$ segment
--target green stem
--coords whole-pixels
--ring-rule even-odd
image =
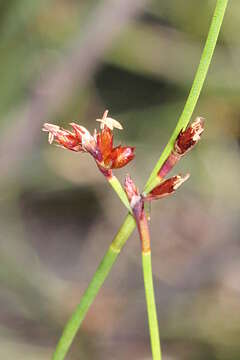
[[[113,247],[110,247],[106,253],[93,277],[93,278],[87,289],[83,295],[80,303],[77,307],[71,318],[71,322],[69,320],[65,327],[61,338],[57,346],[54,354],[52,358],[54,360],[62,360],[65,356],[79,328],[89,308],[97,294],[115,261],[120,250],[116,251]]]
[[[127,196],[121,184],[117,178],[117,177],[113,175],[112,177],[108,178],[108,181],[109,183],[117,194],[122,202],[128,210],[130,212],[132,212],[132,210],[129,203]]]
[[[152,273],[151,252],[142,252],[142,262],[144,281],[145,292],[147,307],[149,326],[150,333],[151,345],[153,360],[161,360],[161,352],[159,334],[159,329],[157,315],[155,300]]]
[[[146,300],[148,317],[152,354],[153,360],[161,360],[161,351],[160,344],[159,329],[157,315],[154,292],[152,272],[151,255],[151,249],[149,228],[147,218],[144,210],[141,211],[140,216],[138,211],[139,207],[137,204],[137,208],[133,209],[133,213],[135,214],[136,220],[137,225],[141,242],[142,250],[142,266],[143,270],[144,284]],[[142,206],[142,200],[140,203],[140,209]]]
[[[124,239],[128,238],[131,234],[134,229],[135,225],[135,221],[131,215],[129,215],[124,222],[122,226],[119,230],[108,250],[103,258],[94,275],[88,287],[83,295],[79,304],[69,320],[66,325],[64,329],[55,351],[52,357],[52,360],[63,360],[81,324],[85,317],[88,310],[95,298],[107,276],[113,265],[121,249],[124,244]]]
[[[151,183],[155,178],[159,170],[169,155],[173,148],[176,139],[181,129],[185,129],[189,122],[194,110],[201,92],[213,55],[223,20],[225,12],[228,2],[228,0],[218,0],[215,9],[210,27],[205,45],[202,54],[198,68],[196,72],[194,80],[188,97],[185,106],[170,139],[165,148],[153,170],[150,176],[144,189],[145,192],[149,192],[152,188]]]
[[[192,115],[198,99],[208,70],[215,47],[225,12],[229,0],[217,0],[216,6],[206,42],[190,93],[186,102],[185,106],[171,137],[148,180],[144,190],[147,194],[151,189],[151,184],[159,170],[167,158],[173,148],[174,143],[181,129],[186,127]],[[115,253],[114,261],[109,260],[114,258],[111,254],[112,250],[108,250],[92,279],[76,310],[67,324],[57,346],[57,348],[51,360],[63,360],[80,325],[86,314],[89,307],[93,301],[111,268],[119,252]],[[112,244],[118,244],[117,250],[120,251],[135,227],[135,222],[131,214],[128,214],[118,233],[114,239]]]

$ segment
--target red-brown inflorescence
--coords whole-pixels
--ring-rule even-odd
[[[170,195],[174,193],[190,176],[190,174],[185,174],[187,175],[176,175],[162,182],[151,190],[147,195],[140,195],[139,191],[138,189],[129,175],[126,176],[124,185],[125,191],[128,197],[131,207],[134,213],[134,208],[138,202],[142,202],[146,201],[157,200]]]
[[[201,135],[204,130],[204,119],[200,117],[197,117],[195,121],[191,123],[186,130],[180,132],[175,143],[175,150],[178,154],[183,155],[190,150],[197,144],[201,137]]]
[[[185,176],[180,175],[176,175],[164,181],[159,185],[154,188],[151,192],[144,197],[145,200],[156,200],[164,197],[169,195],[173,193],[189,178],[190,174],[186,174]]]
[[[186,130],[180,132],[174,144],[174,148],[160,170],[157,175],[158,180],[152,190],[148,194],[142,193],[144,194],[140,195],[138,190],[131,178],[128,175],[125,180],[125,190],[127,194],[129,201],[134,213],[136,220],[141,218],[141,215],[144,210],[144,201],[148,201],[155,200],[165,197],[173,193],[189,178],[190,174],[186,174],[185,176],[180,175],[176,175],[162,182],[162,180],[179,160],[179,159],[195,146],[195,145],[200,139],[201,135],[204,130],[204,123],[203,118],[199,117],[191,124],[190,124]]]
[[[98,167],[105,176],[110,177],[112,176],[112,169],[120,168],[128,164],[134,157],[134,147],[124,146],[120,145],[114,148],[113,145],[113,128],[122,129],[122,125],[117,121],[107,116],[108,114],[108,110],[106,110],[103,115],[102,119],[96,119],[100,123],[100,131],[95,131],[93,136],[86,128],[75,123],[70,124],[73,130],[71,131],[63,129],[56,125],[45,123],[42,130],[49,133],[49,141],[50,145],[54,141],[63,148],[77,152],[87,152],[91,154],[96,162]]]
[[[180,132],[175,142],[173,151],[170,154],[158,173],[158,177],[161,179],[167,175],[180,159],[183,156],[197,144],[201,137],[201,135],[204,130],[204,118],[198,117],[195,121],[190,124],[186,130]]]
[[[125,191],[127,195],[135,218],[139,233],[141,239],[142,251],[146,253],[146,252],[150,251],[150,240],[147,219],[144,209],[144,202],[147,201],[156,200],[172,194],[189,178],[189,174],[184,176],[178,175],[166,180],[159,185],[154,188],[149,194],[144,196],[140,194],[138,189],[129,175],[126,176],[124,185]]]

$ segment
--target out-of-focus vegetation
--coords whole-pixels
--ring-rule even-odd
[[[124,217],[125,210],[99,173],[90,157],[65,151],[47,144],[46,136],[40,131],[44,121],[65,125],[73,120],[93,130],[96,120],[106,107],[110,109],[110,114],[123,124],[125,130],[116,134],[116,140],[136,146],[137,157],[127,170],[141,187],[167,141],[181,111],[197,66],[215,4],[213,0],[132,1],[22,0],[3,1],[0,6],[0,71],[1,75],[0,92],[0,165],[1,169],[0,218],[1,227],[0,238],[0,358],[6,360],[19,359],[49,359],[66,321],[78,302],[86,286]],[[195,113],[206,118],[206,131],[201,142],[195,150],[180,163],[176,171],[191,172],[191,178],[177,194],[152,206],[151,227],[155,281],[163,349],[166,359],[238,360],[240,356],[240,305],[239,180],[240,56],[240,2],[231,0],[226,16],[218,45],[205,87]],[[150,359],[150,353],[138,238],[135,234],[129,241],[89,313],[67,359]],[[117,172],[122,180],[124,170]]]

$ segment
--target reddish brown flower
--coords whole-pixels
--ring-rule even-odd
[[[180,155],[184,155],[187,151],[191,150],[194,145],[200,140],[201,135],[204,130],[204,119],[200,117],[199,117],[193,122],[192,122],[186,130],[182,130],[179,135],[175,143],[175,151]]]
[[[101,123],[99,132],[95,131],[93,137],[86,128],[75,123],[71,123],[73,131],[69,131],[52,124],[45,123],[42,130],[49,133],[49,142],[51,143],[54,141],[60,146],[67,149],[78,152],[88,152],[93,156],[99,168],[104,174],[106,176],[111,176],[111,170],[114,169],[120,168],[128,164],[134,157],[134,147],[121,146],[113,147],[113,128],[123,129],[121,125],[118,121],[108,117],[108,110],[106,110],[103,115],[102,119],[96,119]]]
[[[108,127],[104,127],[102,131],[97,134],[97,145],[101,154],[103,155],[103,159],[102,159],[106,164],[107,162],[107,160],[110,155],[112,151],[113,145],[113,134],[111,130]]]
[[[174,176],[164,181],[159,185],[154,188],[149,194],[145,196],[144,200],[156,200],[164,197],[169,195],[173,193],[189,178],[190,174],[186,174],[185,176],[179,175]]]
[[[199,117],[185,130],[180,132],[176,140],[174,146],[174,150],[170,154],[162,166],[157,176],[161,179],[165,177],[178,162],[181,158],[183,156],[197,144],[200,139],[201,135],[204,130],[204,122],[203,118]]]
[[[112,150],[109,156],[106,160],[108,163],[108,160],[111,164],[111,168],[114,169],[120,168],[123,167],[133,159],[135,155],[134,154],[134,149],[136,148],[132,147],[119,146],[117,147],[112,149]]]
[[[62,147],[70,150],[79,152],[84,151],[84,150],[82,146],[82,140],[79,140],[76,136],[74,132],[71,132],[67,130],[63,129],[56,125],[45,123],[42,130],[49,133],[48,138],[49,144],[50,142],[51,145],[54,140],[58,145]]]
[[[188,179],[190,175],[188,174],[184,176],[180,175],[173,176],[172,178],[166,180],[159,185],[154,188],[150,193],[146,195],[144,194],[140,194],[138,189],[129,175],[126,176],[124,186],[128,199],[138,226],[142,220],[146,221],[146,217],[144,211],[145,201],[157,200],[169,195],[173,193]]]

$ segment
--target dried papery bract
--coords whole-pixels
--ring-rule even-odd
[[[126,193],[131,207],[137,224],[142,215],[143,208],[143,204],[142,197],[140,194],[138,189],[135,185],[132,179],[128,174],[125,178],[124,187]]]
[[[127,195],[135,218],[139,233],[143,252],[148,252],[150,249],[150,240],[149,233],[146,237],[148,230],[147,219],[145,215],[144,208],[144,199],[140,194],[138,189],[132,179],[128,174],[125,179],[124,186]]]
[[[132,179],[128,174],[125,178],[124,187],[128,197],[130,204],[133,202],[132,208],[133,206],[134,208],[135,199],[140,197],[139,190],[136,186]]]

